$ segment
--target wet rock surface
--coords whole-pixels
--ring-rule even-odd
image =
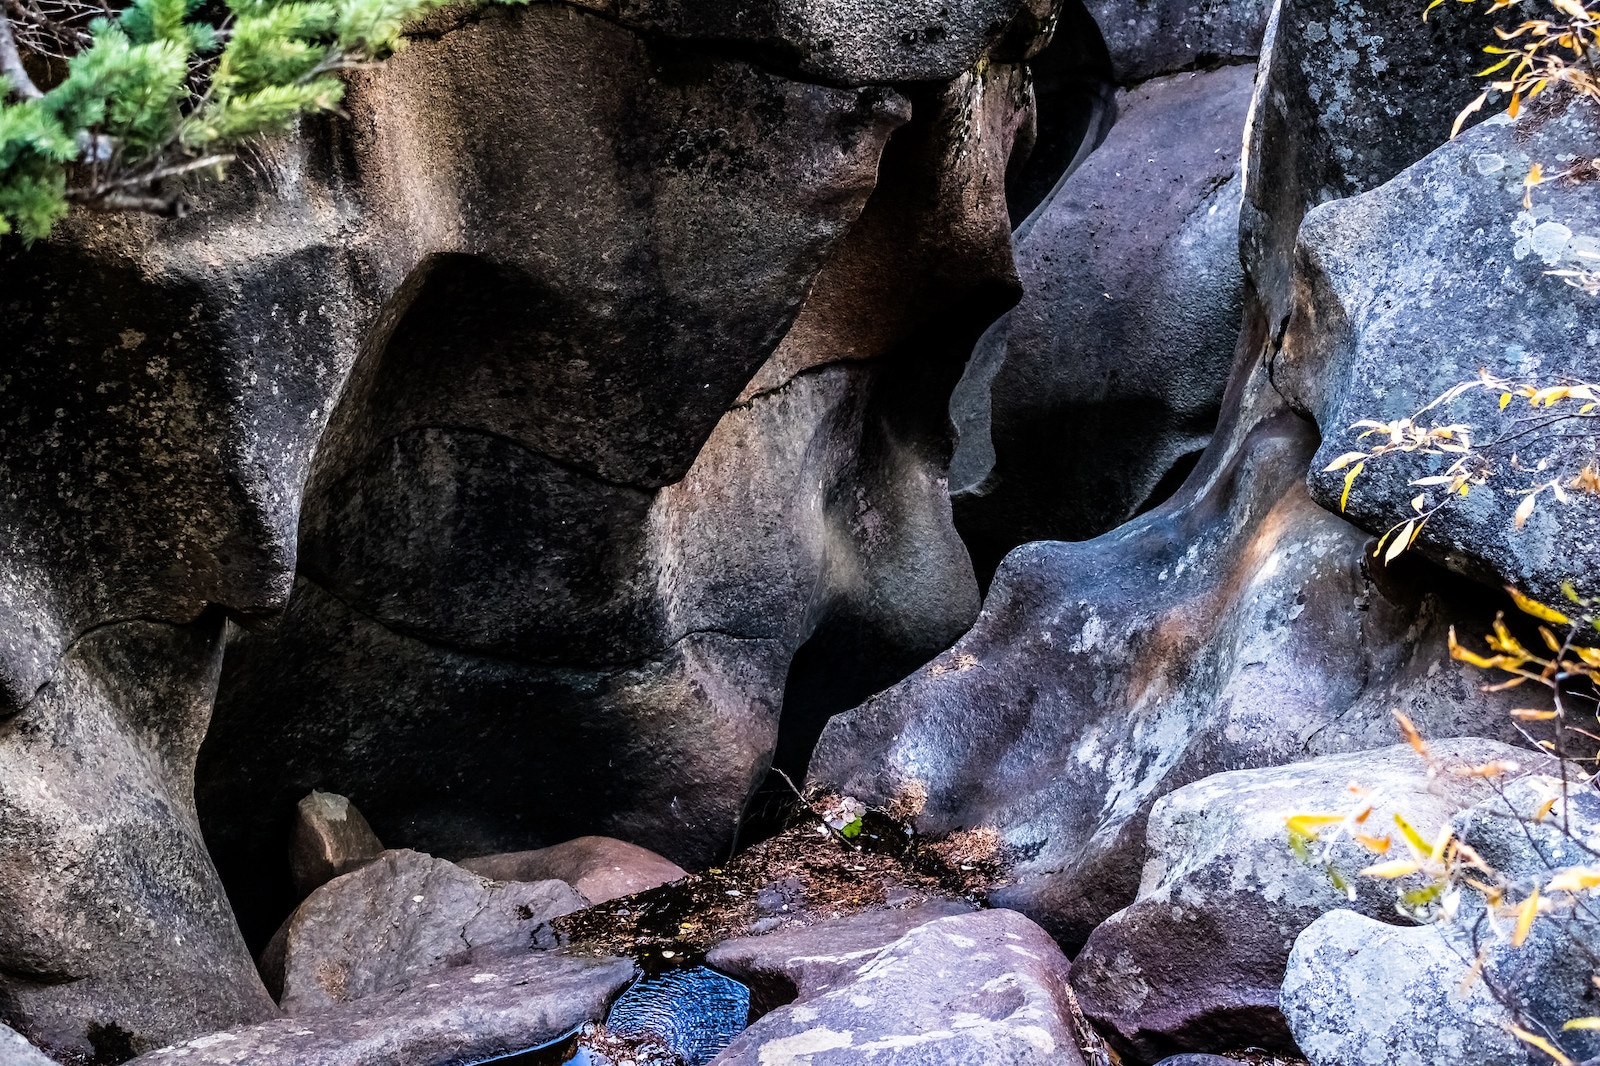
[[[1146,857],[1137,900],[1096,928],[1074,960],[1071,980],[1085,1014],[1137,1062],[1178,1051],[1216,1051],[1251,1045],[1291,1051],[1295,1045],[1278,1010],[1279,991],[1294,938],[1329,910],[1351,909],[1382,923],[1402,922],[1394,907],[1395,883],[1356,876],[1376,859],[1346,831],[1298,856],[1289,848],[1288,819],[1298,815],[1352,815],[1371,807],[1361,826],[1371,836],[1405,844],[1393,817],[1400,814],[1424,839],[1432,840],[1462,809],[1494,796],[1508,779],[1473,776],[1473,769],[1500,761],[1516,767],[1510,775],[1552,768],[1555,760],[1498,742],[1466,739],[1436,743],[1428,765],[1409,745],[1319,758],[1275,768],[1217,774],[1168,794],[1154,806],[1146,832]],[[1415,875],[1401,887],[1423,888],[1423,879]],[[1353,886],[1354,900],[1338,885]]]
[[[433,971],[450,965],[467,965],[505,953],[530,951],[540,946],[536,935],[551,918],[583,908],[586,902],[566,881],[495,882],[468,872],[444,860],[406,850],[395,850],[313,892],[288,921],[284,933],[281,1008],[289,1015],[309,1014],[400,986],[414,984]]]
[[[989,910],[937,919],[910,931],[847,973],[842,985],[818,990],[759,1019],[715,1060],[719,1066],[808,1062],[819,1066],[857,1062],[886,1051],[903,1063],[973,1066],[997,1062],[1079,1065],[1083,1061],[1070,1020],[1065,957],[1045,933],[1014,911]]]
[[[431,1066],[446,1062],[481,1062],[551,1043],[584,1023],[602,1018],[611,1000],[634,977],[633,963],[621,959],[571,958],[549,953],[502,957],[489,964],[460,967],[429,975],[406,988],[372,996],[328,1010],[210,1034],[133,1059],[137,1066],[221,1066],[247,1062],[270,1066]]]

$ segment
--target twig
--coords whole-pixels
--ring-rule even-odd
[[[4,12],[0,12],[0,72],[8,81],[12,92],[26,100],[41,99],[44,95],[28,74],[20,56],[9,18]]]
[[[843,834],[830,825],[827,819],[811,804],[785,771],[773,766],[772,772],[777,774],[786,783],[809,812],[820,821],[824,828],[843,845],[851,850],[860,850],[857,846],[852,844]]]

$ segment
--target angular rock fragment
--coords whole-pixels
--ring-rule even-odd
[[[999,1062],[1029,1066],[1082,1066],[1082,1059],[1071,1022],[1065,956],[1044,932],[1014,911],[988,910],[938,919],[915,928],[841,974],[844,983],[805,996],[760,1018],[714,1061],[715,1066],[770,1066],[777,1063],[807,1063],[811,1066],[845,1066],[886,1054],[901,1066],[990,1066]]]
[[[572,886],[558,880],[504,883],[487,880],[446,861],[409,850],[385,851],[377,860],[318,889],[295,911],[284,932],[284,972],[280,1005],[286,1014],[300,1016],[428,980],[434,971],[454,965],[492,965],[497,955],[514,955],[535,949],[535,932],[550,919],[587,906]]]
[[[616,958],[579,958],[544,953],[506,957],[436,973],[406,989],[380,994],[310,1014],[209,1034],[138,1057],[135,1066],[343,1066],[437,1066],[441,1063],[481,1062],[546,1045],[584,1024],[602,1018],[611,999],[635,976],[632,962]]]
[[[1464,888],[1454,917],[1428,925],[1403,928],[1382,925],[1352,911],[1340,910],[1324,915],[1299,935],[1290,958],[1279,1001],[1298,1045],[1315,1066],[1361,1066],[1373,1062],[1409,1062],[1430,1066],[1469,1062],[1486,1066],[1527,1066],[1551,1060],[1511,1032],[1512,1025],[1546,1039],[1572,1062],[1585,1061],[1600,1052],[1600,1036],[1592,1030],[1562,1028],[1568,1020],[1600,1015],[1600,992],[1591,979],[1600,949],[1600,927],[1589,901],[1552,889],[1520,946],[1512,944],[1514,921],[1492,916],[1482,894]],[[1600,837],[1600,797],[1591,784],[1565,783],[1556,777],[1532,776],[1508,784],[1503,794],[1464,811],[1454,819],[1454,832],[1507,880],[1519,905],[1535,887],[1546,888],[1559,870],[1591,866]]]
[[[570,885],[592,905],[660,886],[687,876],[682,868],[651,851],[613,838],[587,836],[542,849],[465,859],[458,863],[462,868],[491,880],[525,882],[558,879]]]
[[[1315,417],[1324,437],[1309,478],[1314,499],[1378,535],[1419,515],[1412,502],[1420,493],[1424,510],[1445,505],[1422,525],[1416,548],[1444,565],[1493,584],[1510,583],[1547,602],[1563,601],[1562,584],[1570,580],[1586,593],[1600,564],[1600,498],[1579,488],[1581,472],[1600,463],[1600,437],[1567,418],[1586,401],[1570,400],[1537,410],[1520,394],[1501,407],[1501,387],[1477,388],[1418,417],[1421,428],[1460,424],[1494,472],[1463,499],[1416,481],[1445,474],[1460,454],[1397,453],[1368,461],[1342,499],[1350,467],[1326,470],[1341,453],[1368,450],[1353,422],[1409,418],[1453,386],[1478,381],[1481,371],[1510,383],[1553,386],[1600,379],[1600,300],[1548,273],[1600,264],[1600,183],[1553,181],[1534,189],[1525,208],[1522,181],[1536,162],[1547,166],[1592,151],[1600,124],[1600,108],[1574,98],[1513,122],[1502,116],[1488,120],[1369,193],[1324,205],[1307,215],[1296,251],[1293,316],[1273,373],[1288,397]],[[1516,511],[1534,489],[1542,489],[1539,506],[1521,523]],[[1557,502],[1552,482],[1571,502]]]
[[[1509,777],[1493,779],[1465,772],[1497,761],[1516,767],[1509,775],[1552,767],[1553,758],[1492,741],[1468,738],[1434,743],[1432,769],[1406,744],[1377,751],[1328,756],[1280,767],[1217,774],[1172,792],[1154,805],[1146,833],[1146,859],[1138,899],[1097,928],[1073,962],[1072,981],[1085,1014],[1127,1054],[1144,1061],[1178,1051],[1214,1051],[1247,1046],[1294,1050],[1277,1002],[1289,953],[1297,933],[1326,912],[1348,907],[1378,921],[1396,923],[1394,883],[1355,876],[1378,859],[1345,832],[1334,836],[1325,861],[1306,862],[1288,848],[1288,818],[1298,815],[1346,815],[1372,807],[1360,830],[1377,839],[1388,837],[1397,854],[1407,846],[1393,818],[1402,815],[1423,838],[1432,841],[1460,810],[1493,796]],[[1352,902],[1333,877],[1357,891]]]
[[[290,866],[296,889],[303,897],[314,889],[379,857],[385,849],[362,815],[346,797],[314,790],[299,802],[296,811],[296,820],[290,843]]]
[[[910,907],[873,910],[808,926],[726,941],[712,948],[706,957],[707,965],[729,974],[751,988],[753,1015],[759,1016],[787,1003],[812,998],[849,981],[853,971],[911,930],[941,918],[971,912],[969,904],[938,899]]]
[[[1118,96],[1118,119],[1105,140],[1018,231],[1017,263],[1025,291],[1022,301],[984,336],[950,402],[961,433],[951,470],[955,515],[982,574],[989,575],[1007,550],[1034,539],[1083,540],[1119,525],[1175,489],[1207,442],[1216,423],[1243,312],[1244,286],[1238,258],[1239,153],[1255,68],[1243,65],[1156,79]]]

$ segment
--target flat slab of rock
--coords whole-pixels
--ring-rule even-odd
[[[432,971],[490,952],[532,950],[535,931],[547,920],[585,907],[585,902],[571,886],[559,880],[505,883],[488,880],[445,860],[408,850],[393,850],[359,870],[335,879],[311,894],[290,919],[285,933],[282,1009],[290,1015],[308,1014],[412,983]]]
[[[137,1066],[435,1066],[442,1063],[477,1062],[547,1044],[584,1023],[602,1018],[610,1001],[635,975],[631,961],[614,958],[578,958],[543,953],[494,960],[486,965],[457,968],[419,980],[408,989],[372,996],[337,1009],[214,1033],[133,1059]]]
[[[564,881],[578,891],[590,904],[598,904],[660,886],[687,876],[687,871],[654,852],[618,839],[601,836],[584,836],[545,848],[465,859],[458,864],[466,870],[497,881],[531,882],[553,879]]]
[[[290,865],[297,892],[303,897],[322,885],[377,858],[385,849],[363,815],[346,797],[314,790],[298,803],[290,847]]]
[[[902,1066],[1083,1066],[1068,1008],[1067,960],[1045,932],[1015,911],[989,910],[943,918],[918,926],[849,972],[845,983],[773,1011],[755,1023],[714,1060],[714,1066],[850,1066],[878,1058]]]
[[[1352,907],[1373,919],[1395,924],[1394,883],[1355,876],[1377,859],[1356,841],[1330,834],[1329,862],[1358,890],[1354,902],[1336,888],[1325,866],[1300,860],[1289,848],[1286,821],[1292,814],[1353,814],[1366,802],[1374,806],[1362,829],[1373,837],[1389,836],[1400,851],[1405,843],[1392,817],[1399,812],[1428,840],[1462,810],[1493,796],[1505,782],[1456,772],[1495,761],[1511,762],[1524,772],[1553,767],[1550,758],[1493,741],[1467,738],[1438,742],[1431,750],[1442,772],[1431,775],[1420,757],[1405,743],[1377,751],[1328,756],[1286,766],[1216,774],[1172,792],[1154,806],[1146,833],[1147,853],[1138,899],[1096,929],[1073,962],[1072,981],[1083,1011],[1123,1052],[1143,1061],[1178,1052],[1220,1051],[1249,1045],[1292,1051],[1289,1029],[1278,1010],[1278,994],[1295,936],[1325,912]],[[1353,783],[1369,791],[1362,798],[1350,793]]]
[[[818,924],[722,942],[707,953],[706,964],[738,979],[752,989],[752,1010],[758,1016],[780,1005],[818,995],[850,978],[856,968],[914,929],[938,919],[972,912],[970,905],[952,900],[933,900],[914,907],[875,910]]]

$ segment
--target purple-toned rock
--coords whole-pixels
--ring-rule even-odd
[[[495,881],[533,882],[554,879],[564,881],[575,889],[592,905],[651,889],[688,875],[685,870],[654,852],[610,837],[585,836],[546,848],[465,859],[458,864],[464,869]]]

